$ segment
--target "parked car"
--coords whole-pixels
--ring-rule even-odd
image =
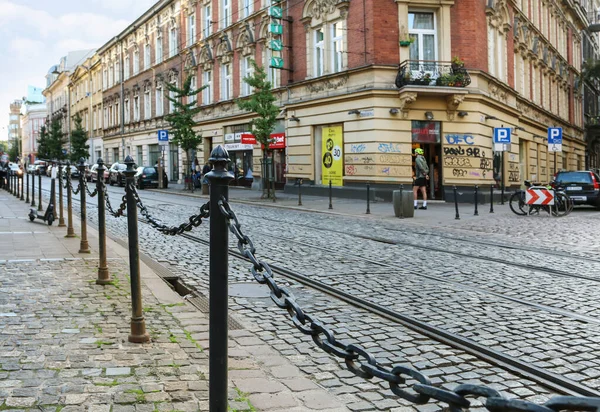
[[[54,165],[48,165],[45,170],[46,175],[47,177],[51,177],[51,173],[53,166]]]
[[[35,165],[33,164],[29,164],[27,167],[27,174],[35,174]]]
[[[98,168],[98,164],[94,164],[90,169],[90,177],[92,182],[96,182],[98,179],[98,174],[97,170]],[[108,183],[109,177],[109,168],[105,166],[104,177],[104,181]]]
[[[37,160],[33,162],[33,166],[34,164],[35,174],[45,174],[46,172],[47,163],[45,161]]]
[[[15,163],[9,163],[9,174],[10,176],[19,175],[19,176],[22,175],[22,171],[19,165]]]
[[[156,168],[149,166],[142,166],[137,168],[136,173],[134,177],[134,181],[137,188],[142,189],[150,187],[159,187],[158,176],[158,172]]]
[[[125,182],[125,177],[123,173],[127,167],[125,164],[118,163],[114,163],[109,170],[109,175],[108,180],[110,185],[118,184],[120,186],[124,186]]]
[[[567,194],[572,200],[574,205],[588,204],[600,208],[600,179],[599,175],[592,171],[586,170],[588,171],[562,171],[557,173],[553,183],[563,186]]]
[[[63,166],[62,168],[63,178],[66,178],[69,169],[70,167],[70,171],[71,179],[79,179],[80,174],[79,170],[76,166],[72,165],[70,166]]]

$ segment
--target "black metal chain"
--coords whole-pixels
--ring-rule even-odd
[[[495,412],[521,411],[526,412],[553,412],[562,410],[575,411],[597,411],[600,406],[600,398],[567,396],[556,396],[542,405],[523,400],[506,398],[494,389],[481,385],[465,384],[459,385],[452,391],[433,386],[429,378],[417,370],[406,366],[396,365],[391,368],[381,365],[372,354],[360,345],[343,342],[335,337],[332,329],[326,327],[321,321],[305,312],[298,304],[293,294],[288,288],[278,286],[274,279],[272,270],[267,263],[256,258],[256,250],[252,241],[241,229],[241,224],[226,199],[223,196],[219,203],[220,210],[226,218],[230,230],[238,240],[238,250],[252,263],[251,272],[256,281],[269,287],[272,301],[279,307],[287,310],[295,327],[302,333],[311,337],[316,345],[327,353],[344,359],[347,369],[358,376],[368,380],[377,377],[387,382],[392,392],[402,398],[416,404],[426,404],[432,399],[448,404],[450,411],[459,411],[469,408],[470,402],[465,396],[486,397],[485,407],[489,410]],[[405,383],[408,378],[416,382],[411,385]]]
[[[89,188],[87,184],[87,182],[84,178],[83,182],[86,189],[86,191],[90,197],[95,197],[98,193],[98,188],[96,187],[93,192],[89,190]]]
[[[107,208],[108,212],[113,216],[118,218],[119,217],[124,216],[124,212],[127,206],[127,202],[126,193],[122,198],[122,202],[117,210],[118,211],[114,211],[110,202],[110,201],[107,188],[104,182],[102,182],[103,189],[105,201]]]
[[[149,222],[151,226],[164,234],[173,236],[181,234],[184,232],[191,231],[193,227],[198,227],[202,222],[202,218],[209,218],[209,203],[207,202],[200,207],[200,213],[190,216],[187,223],[183,223],[177,226],[168,226],[151,216],[141,200],[135,186],[131,183],[130,188],[136,201],[137,206],[140,210],[141,215]]]
[[[69,180],[68,184],[70,185],[70,190],[74,193],[72,194],[76,195],[80,192],[81,188],[81,184],[78,184],[77,189],[73,189],[72,180]]]

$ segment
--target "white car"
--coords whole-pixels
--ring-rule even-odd
[[[22,173],[22,171],[19,165],[15,163],[10,163],[9,166],[10,171],[9,174],[12,175],[19,175],[19,177]]]

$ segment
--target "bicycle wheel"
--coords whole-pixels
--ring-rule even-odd
[[[556,192],[555,195],[554,204],[551,208],[552,214],[555,216],[560,217],[568,215],[572,209],[572,202],[569,197],[565,194],[560,192]]]
[[[520,215],[525,215],[528,213],[522,209],[522,208],[526,206],[525,201],[525,197],[524,192],[520,191],[513,193],[510,198],[509,203],[510,208],[515,214]]]

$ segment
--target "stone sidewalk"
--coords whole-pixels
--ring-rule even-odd
[[[5,191],[0,191],[0,411],[33,410],[59,412],[84,411],[105,412],[208,411],[208,318],[173,291],[147,266],[141,262],[145,319],[151,342],[146,344],[132,344],[128,342],[130,314],[130,292],[127,250],[107,238],[110,273],[114,282],[106,286],[96,285],[97,267],[97,233],[88,226],[88,238],[92,254],[78,255],[80,238],[65,238],[66,230],[38,220],[32,223],[27,218],[28,206]],[[261,339],[244,329],[230,331],[229,371],[230,383],[230,411],[260,410],[277,411],[348,411],[343,398],[333,396],[310,379]]]

